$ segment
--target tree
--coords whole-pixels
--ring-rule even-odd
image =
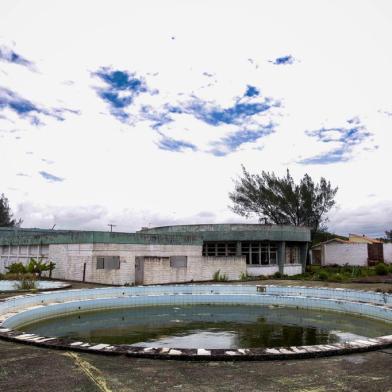
[[[248,218],[254,214],[259,217],[260,221],[264,219],[276,224],[289,224],[297,226],[309,226],[314,232],[326,229],[325,223],[327,222],[326,214],[332,207],[335,203],[334,198],[338,188],[332,188],[331,184],[322,177],[319,183],[315,184],[311,177],[306,173],[298,185],[296,184],[290,174],[288,169],[285,177],[279,178],[272,172],[272,173],[262,171],[261,175],[255,174],[250,174],[242,165],[243,175],[239,180],[235,181],[235,190],[228,195],[233,203],[231,208],[235,213]]]
[[[386,241],[391,242],[392,242],[392,228],[391,230],[387,231],[389,230],[385,231],[385,233]]]
[[[19,219],[18,221],[14,219],[13,220],[13,215],[9,206],[8,201],[4,194],[1,194],[0,199],[0,227],[12,227],[19,226],[23,222]]]

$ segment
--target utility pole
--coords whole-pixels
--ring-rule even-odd
[[[109,227],[110,225],[110,232],[112,232],[114,226],[115,227],[117,226],[114,224],[108,224]]]

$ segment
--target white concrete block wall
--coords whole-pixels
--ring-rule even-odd
[[[384,261],[387,263],[392,263],[392,243],[385,243],[383,244],[384,254]]]
[[[242,273],[246,272],[246,263],[244,257],[214,257],[192,256],[188,256],[187,261],[187,268],[172,268],[170,265],[170,259],[166,258],[161,258],[153,260],[147,258],[144,262],[144,284],[166,283],[177,282],[202,281],[208,281],[212,280],[215,273],[219,270],[221,275],[226,275],[229,280],[239,280]]]
[[[285,264],[283,270],[285,272],[282,272],[286,275],[290,276],[300,274],[302,273],[302,265],[300,264],[291,264],[289,265]]]
[[[102,283],[117,284],[122,285],[126,283],[131,284],[135,282],[135,258],[139,256],[160,256],[164,257],[177,256],[188,256],[188,259],[194,257],[200,257],[202,250],[202,246],[188,245],[154,245],[132,244],[94,244],[94,260],[89,277],[90,281]],[[96,270],[96,256],[120,256],[120,270]]]
[[[368,266],[368,249],[366,243],[352,243],[348,244],[336,243],[331,243],[323,245],[323,265],[329,265],[333,264],[342,265],[349,264],[347,265]]]
[[[250,276],[262,276],[260,275],[266,276],[270,276],[277,272],[279,272],[279,268],[278,265],[272,265],[256,266],[252,266],[248,265],[247,268],[247,274]]]
[[[188,277],[194,275],[198,275],[198,280],[211,280],[213,276],[216,271],[220,270],[220,274],[228,276],[228,280],[239,280],[241,275],[246,273],[246,260],[245,256],[212,257],[206,257],[200,256],[197,258],[193,259],[188,273]]]
[[[5,273],[8,271],[4,268],[13,263],[20,262],[25,265],[29,263],[30,259],[33,258],[41,260],[45,262],[47,261],[48,251],[48,246],[31,245],[29,246],[25,245],[17,246],[18,245],[12,246],[0,245],[0,273]]]
[[[144,284],[164,283],[211,280],[214,273],[218,270],[223,274],[227,275],[229,280],[238,280],[242,272],[246,271],[245,257],[201,257],[202,247],[191,245],[151,245],[129,244],[68,244],[63,245],[50,245],[49,259],[57,264],[53,274],[53,278],[82,281],[84,264],[86,262],[86,270],[85,281],[90,282],[119,285],[135,283],[135,257],[142,256],[166,257],[166,259],[146,260],[144,268]],[[108,270],[95,268],[98,256],[120,256],[120,269]],[[188,256],[187,269],[170,267],[169,256]]]

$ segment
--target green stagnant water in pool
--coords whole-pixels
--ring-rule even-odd
[[[123,308],[90,312],[75,313],[62,317],[53,318],[25,325],[17,329],[27,332],[47,336],[65,337],[93,343],[124,344],[148,347],[165,347],[188,348],[196,347],[209,348],[245,348],[324,344],[352,340],[361,337],[373,337],[391,334],[391,324],[367,318],[341,313],[270,306],[234,305],[188,305],[186,306],[158,306]]]

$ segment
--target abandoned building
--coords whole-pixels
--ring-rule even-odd
[[[392,243],[383,243],[382,241],[368,237],[364,235],[349,234],[348,240],[338,238],[334,238],[324,242],[314,245],[311,249],[311,259],[312,264],[329,265],[345,265],[366,266],[373,265],[378,262],[392,263]]]
[[[51,277],[58,279],[118,285],[131,284],[151,284],[202,281],[209,281],[217,274],[230,280],[238,280],[244,276],[272,275],[277,272],[289,275],[302,273],[305,267],[310,239],[310,232],[309,228],[278,225],[248,224],[203,224],[199,225],[182,225],[146,228],[134,233],[9,228],[0,228],[0,272],[5,272],[5,267],[14,262],[26,263],[32,257],[57,263]]]

